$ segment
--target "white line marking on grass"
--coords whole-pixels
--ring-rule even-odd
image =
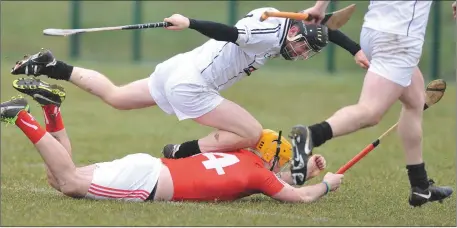
[[[53,190],[49,188],[44,188],[32,186],[28,185],[30,186],[23,185],[12,187],[2,185],[1,189],[3,190],[18,191],[26,191],[30,192],[39,193],[50,194],[57,195],[61,194],[61,193],[55,190]]]

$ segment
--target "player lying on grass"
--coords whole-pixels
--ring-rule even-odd
[[[281,56],[287,60],[309,59],[324,48],[329,40],[341,46],[355,56],[356,63],[367,69],[369,64],[359,45],[337,30],[333,31],[322,25],[306,24],[302,21],[279,18],[270,18],[263,22],[259,21],[260,16],[265,10],[278,11],[273,8],[259,8],[250,12],[234,26],[213,22],[192,19],[176,14],[164,20],[175,25],[166,28],[172,30],[194,29],[212,39],[193,50],[175,56],[157,65],[154,72],[148,77],[123,86],[116,86],[104,75],[96,71],[70,65],[54,58],[50,51],[43,51],[19,61],[12,69],[12,74],[45,75],[54,79],[70,81],[75,85],[97,96],[110,105],[119,110],[144,108],[157,105],[166,113],[176,115],[179,120],[192,119],[200,124],[218,129],[207,136],[197,140],[193,140],[177,145],[167,145],[163,150],[171,150],[174,157],[186,157],[199,152],[218,151],[229,151],[254,146],[259,139],[262,132],[262,126],[251,114],[237,104],[222,97],[219,92],[228,88],[261,67],[270,59]],[[301,76],[304,72],[296,72]]]
[[[292,157],[292,147],[283,136],[281,139],[280,150],[276,151],[275,139],[279,138],[276,132],[269,130],[264,130],[256,149],[243,149],[232,151],[228,153],[205,153],[182,159],[159,159],[144,153],[131,154],[119,159],[109,162],[103,162],[77,168],[72,159],[72,151],[69,139],[64,126],[60,106],[65,97],[64,88],[54,85],[50,85],[37,79],[20,79],[13,82],[15,88],[21,92],[32,96],[43,108],[45,118],[46,130],[42,127],[29,112],[29,106],[25,98],[17,98],[1,103],[0,121],[17,125],[32,142],[46,164],[49,185],[67,196],[78,198],[103,199],[119,199],[133,201],[227,201],[234,200],[258,193],[264,194],[280,201],[289,202],[311,202],[318,199],[330,191],[336,190],[340,185],[343,175],[327,173],[321,183],[314,185],[295,188],[288,184],[292,182],[290,172],[280,172],[286,168]],[[314,177],[320,173],[326,166],[325,158],[316,154],[307,161],[307,179]]]

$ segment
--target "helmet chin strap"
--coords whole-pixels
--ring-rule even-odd
[[[270,169],[270,171],[274,171],[273,170],[276,165],[276,164],[279,160],[280,147],[281,143],[281,139],[282,131],[279,131],[278,137],[276,141],[275,139],[273,142],[277,141],[277,146],[276,153],[274,157],[273,163]]]

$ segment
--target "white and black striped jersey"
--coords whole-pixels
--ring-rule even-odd
[[[367,27],[379,31],[402,35],[413,37],[424,40],[430,10],[432,1],[417,0],[413,1],[408,1],[370,1],[369,7],[365,15],[363,27]]]
[[[281,46],[286,38],[290,20],[281,18],[269,18],[262,22],[259,20],[263,12],[268,11],[279,11],[269,7],[256,9],[250,12],[243,18],[236,23],[239,35],[236,44],[222,41],[218,41],[211,39],[202,45],[189,52],[184,53],[195,65],[207,82],[211,86],[219,91],[228,88],[238,81],[247,76],[265,64],[267,60],[279,56]]]

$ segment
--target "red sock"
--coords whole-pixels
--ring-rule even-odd
[[[31,141],[34,145],[35,144],[46,134],[46,132],[34,118],[34,117],[24,110],[23,110],[19,112],[17,119],[15,123],[24,133]]]
[[[52,132],[56,132],[61,130],[64,129],[64,126],[62,117],[60,112],[60,108],[55,105],[51,104],[43,106],[42,107],[44,114],[45,121],[46,127],[46,131],[52,133]]]

